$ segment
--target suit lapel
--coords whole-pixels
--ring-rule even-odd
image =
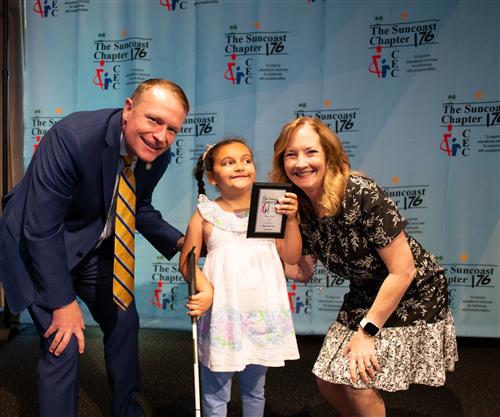
[[[107,146],[101,153],[102,164],[103,196],[105,215],[106,216],[109,211],[113,194],[116,179],[119,155],[120,151],[121,124],[122,118],[122,112],[118,112],[112,116],[108,128],[105,139]]]

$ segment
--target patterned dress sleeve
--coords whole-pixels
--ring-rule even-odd
[[[354,198],[358,200],[359,205],[361,209],[361,219],[363,231],[368,241],[376,247],[381,248],[386,246],[403,231],[407,223],[406,219],[402,216],[393,200],[389,198],[385,192],[373,181],[364,177],[356,176],[352,180],[353,186]]]

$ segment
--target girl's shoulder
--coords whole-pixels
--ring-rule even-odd
[[[242,213],[244,214],[230,212],[223,210],[221,206],[215,201],[210,200],[206,195],[200,194],[197,207],[203,219],[219,229],[235,232],[246,232],[248,223],[248,213]]]

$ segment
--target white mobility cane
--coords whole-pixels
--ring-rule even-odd
[[[191,317],[192,327],[193,349],[193,360],[194,380],[195,402],[195,417],[201,417],[200,398],[200,388],[199,373],[198,354],[197,331],[197,318],[193,316]],[[189,284],[189,292],[190,296],[196,295],[196,279],[195,256],[194,251],[196,246],[194,246],[188,254],[188,262]]]

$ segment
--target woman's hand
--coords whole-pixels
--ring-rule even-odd
[[[349,364],[351,379],[354,383],[358,383],[358,375],[365,384],[367,384],[375,379],[376,373],[381,370],[375,354],[375,338],[366,334],[360,327],[344,349],[344,355],[349,356]]]
[[[206,286],[203,290],[199,292],[195,295],[189,297],[186,306],[188,309],[188,315],[198,317],[204,314],[211,306],[213,302],[213,296],[214,294],[212,286]]]
[[[286,192],[284,197],[278,199],[278,203],[276,206],[276,211],[278,214],[282,214],[287,216],[287,220],[292,220],[296,218],[298,209],[298,199],[296,194],[291,192]]]

